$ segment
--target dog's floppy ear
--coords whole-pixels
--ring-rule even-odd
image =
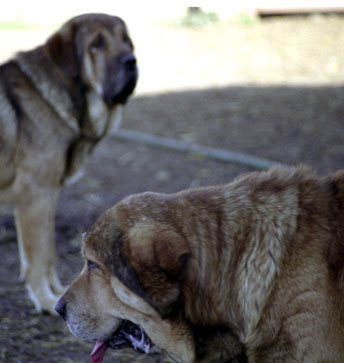
[[[185,240],[178,234],[172,230],[168,229],[161,231],[154,236],[152,241],[154,254],[160,268],[171,278],[177,278],[181,277],[182,272],[189,254],[189,249],[187,245]]]
[[[62,29],[50,37],[47,41],[45,48],[52,60],[68,77],[72,78],[76,78],[79,74],[80,65],[79,64],[75,42],[76,25],[67,23]]]
[[[131,265],[134,269],[143,288],[153,306],[159,311],[162,316],[166,316],[173,308],[174,303],[178,300],[185,267],[190,252],[186,241],[173,229],[159,223],[142,223],[138,222],[131,230],[123,249],[124,254]]]
[[[129,234],[129,240],[125,247],[126,251],[133,263],[137,265],[138,268],[147,268],[162,271],[169,277],[173,279],[179,276],[182,271],[189,254],[189,249],[185,240],[175,231],[171,228],[157,223],[142,223],[138,222],[132,229]]]

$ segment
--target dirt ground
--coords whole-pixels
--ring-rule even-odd
[[[131,99],[125,111],[122,127],[180,140],[259,156],[290,165],[304,163],[309,165],[321,174],[331,173],[344,166],[344,71],[344,18],[318,18],[273,20],[247,25],[237,22],[212,26],[208,29],[199,30],[165,27],[161,30],[159,48],[154,54],[142,55],[141,79],[137,95]],[[81,268],[80,243],[81,236],[102,212],[126,195],[143,191],[172,192],[193,186],[227,183],[239,174],[253,170],[249,167],[207,159],[196,155],[155,148],[132,142],[119,141],[114,135],[110,135],[101,143],[87,166],[85,176],[75,184],[65,188],[61,194],[56,216],[60,274],[65,284],[69,284]],[[69,333],[63,321],[57,317],[37,314],[29,300],[23,283],[18,280],[18,258],[13,218],[9,206],[0,210],[0,354],[0,362],[38,362],[57,363],[88,362],[92,344],[81,342]],[[128,351],[109,352],[104,362],[166,362],[159,356],[147,357]],[[139,65],[144,39],[138,36],[137,42]],[[184,41],[191,38],[194,50],[192,54]],[[184,57],[180,56],[178,44],[185,48]],[[157,65],[155,69],[147,60],[153,57]],[[153,77],[154,72],[161,72],[161,76]],[[154,79],[149,90],[149,79]],[[185,89],[178,89],[178,84]]]

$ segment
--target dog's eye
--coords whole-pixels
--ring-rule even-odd
[[[104,48],[105,46],[105,41],[104,37],[100,34],[98,34],[91,43],[90,46],[91,49],[96,50],[100,50]]]
[[[88,271],[91,271],[93,269],[99,268],[99,265],[96,263],[92,261],[88,260],[87,261],[87,265]]]

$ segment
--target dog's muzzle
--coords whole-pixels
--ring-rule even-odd
[[[109,348],[117,350],[129,347],[140,353],[150,354],[149,353],[153,344],[148,336],[141,327],[127,320],[122,320],[121,324],[114,332],[110,338],[105,341],[97,341],[91,354],[91,359],[93,363],[101,363],[104,357],[106,350]],[[55,309],[64,320],[67,321],[67,306],[65,301],[62,296],[56,303]]]
[[[103,86],[103,98],[106,104],[110,107],[114,106],[116,104],[125,104],[128,98],[135,88],[138,77],[138,72],[136,58],[133,53],[126,53],[112,59],[107,65],[105,78]]]

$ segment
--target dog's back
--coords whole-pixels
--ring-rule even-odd
[[[187,271],[186,310],[192,321],[205,324],[218,323],[229,323],[246,347],[250,362],[263,362],[290,361],[293,356],[295,361],[316,362],[322,361],[339,362],[344,356],[344,208],[344,170],[328,177],[320,177],[305,167],[276,169],[264,172],[248,174],[227,185],[187,191],[180,193],[175,200],[181,215],[177,224],[184,225],[184,233],[190,236],[191,257]],[[195,304],[193,299],[201,291],[212,299],[213,309],[209,309],[204,299]]]
[[[265,261],[269,261],[269,272],[260,271],[259,254],[255,254],[255,260],[250,261],[256,266],[251,275],[257,274],[257,278],[252,278],[250,284],[256,280],[256,285],[251,287],[251,291],[261,290],[258,294],[243,294],[242,298],[251,301],[251,311],[246,311],[246,324],[254,314],[256,304],[263,295],[264,307],[259,314],[259,323],[250,336],[247,329],[245,341],[248,348],[248,355],[255,361],[271,362],[280,357],[288,361],[293,357],[296,361],[315,362],[325,361],[338,362],[344,359],[344,234],[344,171],[322,178],[315,175],[306,168],[301,167],[293,170],[267,172],[268,179],[260,184],[259,177],[254,180],[256,199],[260,192],[259,188],[264,189],[264,196],[268,195],[270,190],[275,196],[284,188],[290,191],[285,194],[284,202],[290,198],[290,211],[285,211],[286,206],[269,217],[272,224],[285,214],[289,215],[289,220],[296,218],[293,232],[280,238],[267,240]],[[278,244],[277,251],[285,250],[280,256],[273,251],[274,240]],[[270,284],[265,283],[275,268],[275,272]],[[288,218],[283,223],[284,229],[288,224]],[[276,200],[277,207],[282,203]],[[266,284],[266,289],[259,289]],[[259,176],[264,179],[264,173]],[[278,225],[274,224],[277,232]]]

